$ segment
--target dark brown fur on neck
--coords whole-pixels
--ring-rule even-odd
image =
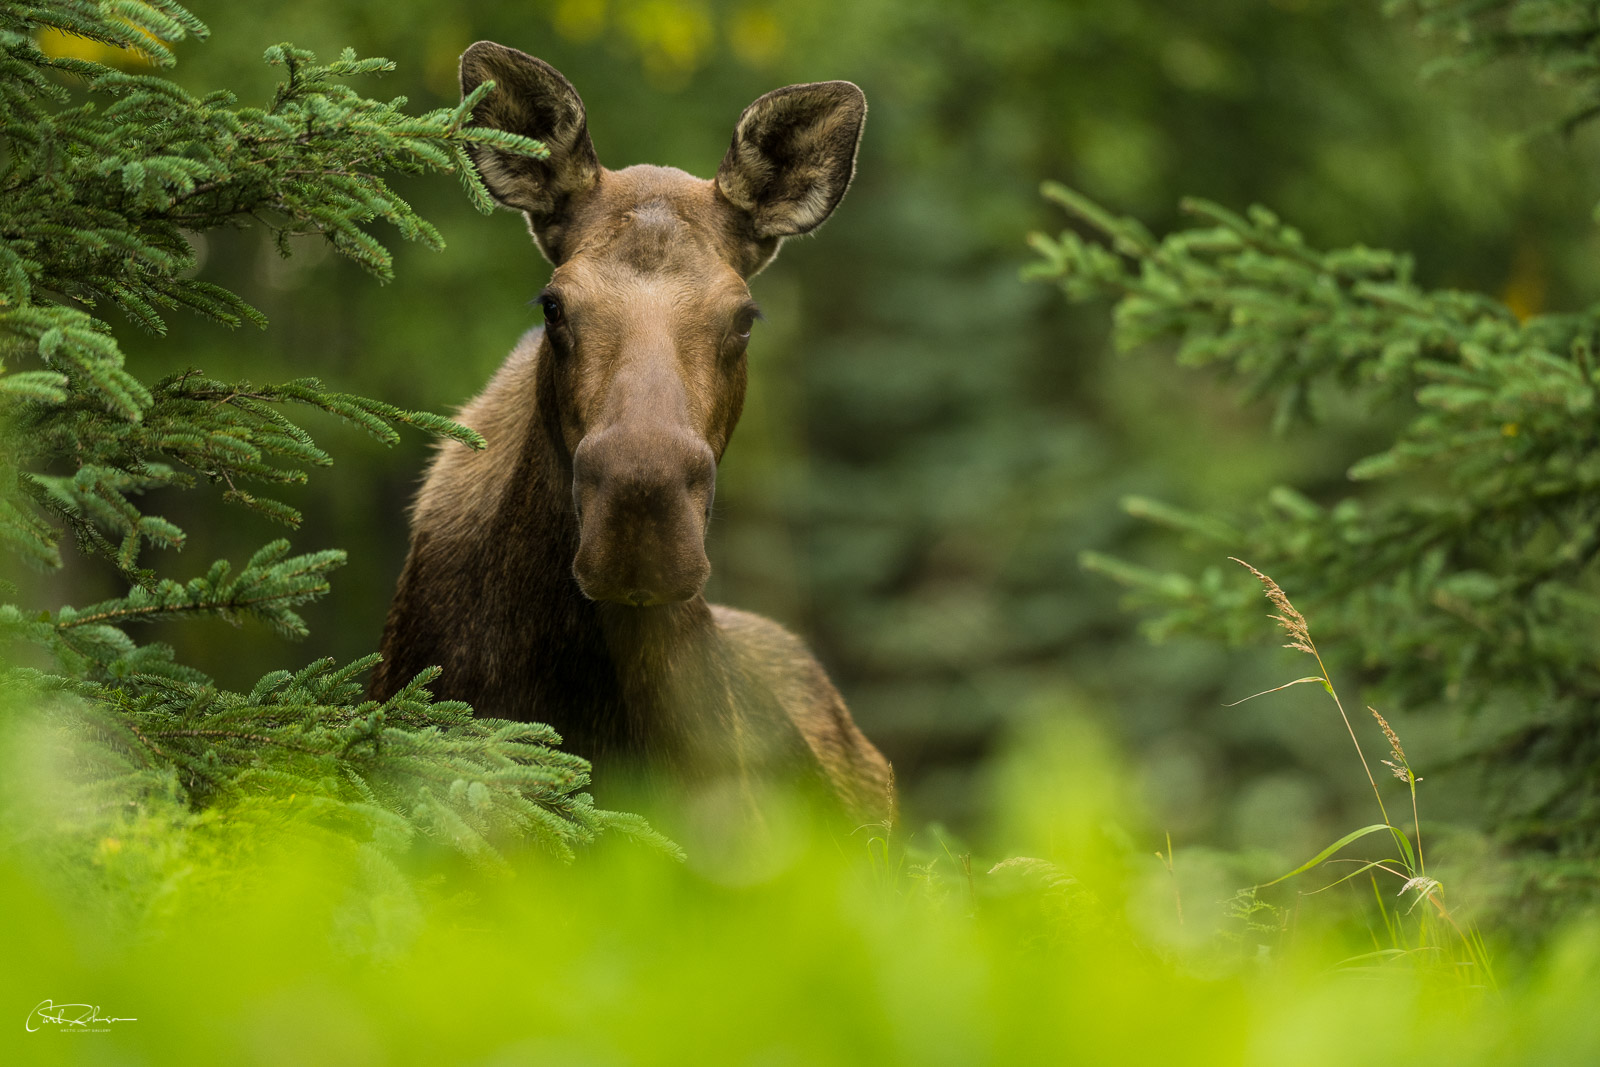
[[[442,445],[413,510],[411,549],[390,611],[373,695],[384,698],[431,664],[445,668],[434,692],[470,702],[480,715],[549,723],[606,774],[632,768],[684,783],[781,777],[819,778],[857,821],[893,818],[894,798],[889,765],[856,727],[834,686],[803,644],[769,619],[707,603],[700,591],[709,572],[703,547],[716,469],[741,411],[745,386],[744,342],[754,310],[744,281],[771,259],[783,237],[807,232],[827,217],[848,185],[865,105],[854,85],[829,83],[778,90],[745,110],[716,181],[703,181],[667,167],[605,170],[594,157],[581,102],[566,80],[539,59],[482,42],[463,56],[463,92],[492,76],[500,88],[474,112],[477,123],[538,137],[552,150],[544,162],[479,149],[474,162],[498,201],[525,212],[535,239],[556,267],[545,295],[548,327],[525,335],[486,389],[459,414],[490,443],[487,452]]]

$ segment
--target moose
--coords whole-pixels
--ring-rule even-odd
[[[481,715],[551,724],[578,755],[684,787],[730,782],[751,798],[750,782],[814,781],[857,823],[893,820],[895,803],[891,766],[859,729],[823,668],[800,640],[767,618],[707,602],[702,591],[711,571],[704,547],[718,467],[742,409],[747,377],[746,348],[758,312],[746,282],[772,260],[784,238],[812,232],[836,209],[852,179],[867,105],[858,86],[841,81],[794,85],[765,94],[744,110],[713,181],[651,164],[610,171],[598,162],[580,97],[565,76],[539,58],[500,44],[479,41],[464,52],[459,72],[464,96],[489,79],[496,87],[472,112],[475,125],[527,135],[549,148],[543,160],[474,145],[471,160],[496,202],[524,214],[534,242],[554,269],[539,297],[545,324],[522,337],[484,391],[458,413],[490,446],[479,453],[453,441],[440,445],[412,509],[410,550],[387,619],[372,695],[384,699],[430,664],[444,668],[435,693],[471,703]]]

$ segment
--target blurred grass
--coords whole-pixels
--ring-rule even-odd
[[[1580,923],[1551,934],[1538,949],[1501,962],[1503,989],[1494,994],[1422,954],[1387,953],[1363,920],[1359,893],[1288,897],[1285,932],[1229,913],[1228,888],[1275,861],[1178,848],[1169,874],[1122,759],[1095,728],[1071,716],[1018,733],[993,768],[998,806],[979,856],[932,826],[897,842],[887,866],[859,835],[834,832],[791,812],[766,846],[723,863],[702,856],[683,866],[617,842],[595,849],[570,868],[524,854],[501,876],[465,869],[423,849],[405,853],[321,831],[296,816],[292,799],[265,799],[202,821],[152,802],[107,814],[72,807],[65,778],[49,789],[50,743],[18,731],[11,715],[2,748],[9,770],[27,761],[36,773],[7,775],[0,834],[30,842],[0,865],[0,913],[8,917],[0,977],[11,1063],[584,1063],[1028,1063],[1339,1064],[1416,1059],[1449,1064],[1581,1064],[1600,1054],[1600,926]],[[99,1005],[103,1033],[27,1032],[16,1024],[41,1000]]]

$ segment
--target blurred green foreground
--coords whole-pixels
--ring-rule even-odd
[[[10,1063],[484,1063],[1300,1063],[1581,1064],[1600,1052],[1600,930],[1580,924],[1555,935],[1536,959],[1498,960],[1498,990],[1438,949],[1417,949],[1350,919],[1349,907],[1372,887],[1300,897],[1291,889],[1249,916],[1227,902],[1237,870],[1204,850],[1178,850],[1168,866],[1141,846],[1150,839],[1117,758],[1090,727],[1066,724],[1021,738],[993,778],[1000,813],[990,839],[1031,850],[1001,865],[927,831],[884,848],[880,831],[833,836],[780,804],[767,848],[683,865],[628,844],[610,844],[566,868],[524,853],[496,872],[469,872],[425,855],[404,860],[322,825],[291,797],[265,798],[205,817],[152,805],[139,818],[85,816],[61,781],[48,804],[39,803],[41,775],[53,773],[49,738],[10,731],[6,747],[6,825],[29,836],[31,864],[0,872],[0,906],[12,921],[0,977]],[[122,1020],[77,1028],[22,1016],[47,998]]]

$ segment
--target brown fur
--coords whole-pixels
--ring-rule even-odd
[[[496,199],[525,213],[537,243],[556,266],[546,292],[547,326],[524,337],[486,388],[459,416],[490,443],[485,453],[445,443],[434,460],[412,513],[412,545],[388,618],[373,695],[385,698],[427,665],[441,665],[438,695],[470,701],[481,715],[550,722],[572,750],[613,769],[628,765],[686,783],[801,775],[821,778],[856,820],[893,819],[894,799],[890,766],[855,725],[827,674],[799,640],[768,619],[705,602],[705,535],[717,468],[741,411],[746,381],[744,346],[754,309],[745,280],[770,260],[782,238],[819,226],[837,204],[850,180],[865,107],[859,89],[841,82],[778,89],[745,110],[715,182],[659,166],[606,170],[594,156],[581,101],[565,77],[531,56],[483,41],[462,56],[463,93],[492,77],[499,88],[475,112],[476,121],[545,140],[551,158],[534,162],[483,149],[473,159]]]

